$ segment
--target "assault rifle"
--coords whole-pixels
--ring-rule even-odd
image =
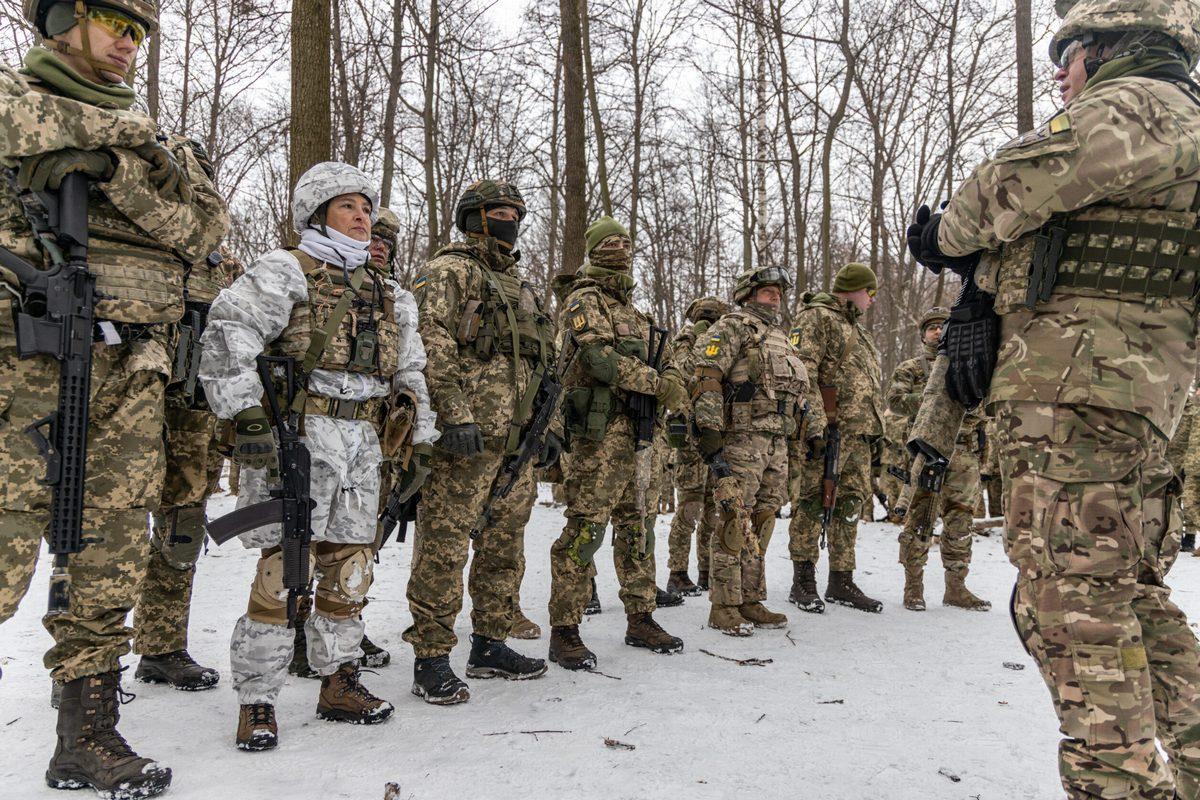
[[[825,437],[822,488],[822,516],[819,547],[823,550],[826,546],[828,528],[832,521],[837,497],[837,491],[840,480],[840,446],[841,438],[838,417],[837,386],[820,386],[820,392],[827,419]]]
[[[287,357],[271,357],[259,355],[257,359],[257,367],[278,439],[279,473],[279,485],[269,490],[270,499],[243,507],[207,523],[206,532],[219,545],[243,533],[269,524],[282,524],[283,585],[288,590],[287,615],[289,627],[294,627],[298,597],[309,594],[310,577],[309,570],[312,532],[311,519],[314,502],[310,496],[310,453],[300,438],[298,414],[292,409],[298,387],[294,358]],[[285,376],[286,402],[280,405],[271,372],[273,366],[282,366]]]
[[[635,495],[639,518],[639,534],[638,541],[639,555],[645,555],[647,538],[645,528],[648,515],[646,489],[650,485],[653,462],[653,443],[658,411],[657,400],[654,394],[630,393],[629,404],[634,425],[635,470]],[[650,324],[648,336],[647,364],[657,373],[661,372],[664,347],[668,335],[666,330]]]
[[[533,412],[530,421],[523,431],[516,451],[506,456],[483,508],[470,533],[470,538],[475,539],[491,524],[493,511],[496,504],[510,494],[518,481],[526,465],[531,463],[542,451],[549,428],[558,410],[564,391],[562,377],[569,370],[578,354],[579,349],[572,336],[564,340],[564,347],[570,344],[573,349],[557,370],[553,365],[540,365],[532,374],[528,391],[534,392]]]
[[[88,177],[77,171],[64,176],[57,195],[19,193],[20,200],[42,249],[49,254],[53,265],[44,271],[6,249],[0,247],[0,264],[16,276],[21,285],[16,295],[15,328],[18,356],[23,359],[46,354],[61,362],[57,409],[25,428],[46,461],[46,475],[41,481],[52,488],[49,551],[54,557],[49,587],[49,615],[63,614],[69,607],[70,579],[67,569],[70,554],[81,552],[87,542],[82,537],[93,336],[96,275],[88,269]]]

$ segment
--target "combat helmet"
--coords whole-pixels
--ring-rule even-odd
[[[1122,52],[1136,45],[1145,34],[1160,34],[1172,40],[1179,47],[1186,59],[1189,69],[1195,66],[1200,56],[1200,2],[1196,0],[1056,0],[1055,9],[1063,21],[1049,43],[1049,56],[1055,64],[1061,66],[1061,57],[1067,45],[1073,40],[1082,40],[1086,45],[1096,34],[1127,34],[1117,40],[1115,50]]]
[[[780,286],[784,293],[792,286],[792,280],[790,275],[784,268],[771,266],[747,271],[739,275],[735,284],[733,296],[736,303],[744,304],[756,289],[763,286],[774,285]]]
[[[689,305],[685,313],[685,318],[693,323],[702,320],[714,321],[729,312],[729,304],[720,298],[713,296],[705,296],[693,300]]]
[[[378,210],[378,215],[372,227],[372,235],[381,237],[394,246],[394,244],[399,234],[401,226],[398,216],[387,207],[380,207]]]
[[[374,184],[361,170],[349,164],[331,161],[317,163],[301,175],[294,188],[291,207],[294,231],[302,233],[313,216],[330,200],[341,195],[356,193],[365,196],[371,204],[371,220],[373,224],[378,217],[379,209],[379,196]]]
[[[943,307],[935,307],[930,309],[924,314],[919,323],[918,332],[923,335],[927,327],[933,324],[944,324],[949,318],[949,310]]]
[[[94,6],[112,8],[123,12],[139,21],[146,27],[147,35],[153,35],[158,29],[158,10],[155,0],[75,0],[75,15],[78,20],[85,15],[86,8]],[[23,14],[28,23],[42,36],[49,38],[45,27],[47,14],[52,6],[60,4],[69,4],[69,0],[23,0]]]
[[[483,211],[496,206],[510,206],[517,210],[519,222],[526,216],[526,206],[519,190],[514,184],[504,181],[496,181],[485,179],[471,184],[462,194],[456,206],[455,219],[456,226],[462,233],[467,233],[467,218],[470,212],[477,210]]]

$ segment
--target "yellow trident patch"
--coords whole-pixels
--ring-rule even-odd
[[[587,325],[586,316],[583,314],[576,314],[571,319],[572,328],[577,332],[583,331]]]
[[[705,355],[708,357],[714,357],[718,355],[720,351],[720,335],[715,335],[710,338],[710,342],[705,349]]]

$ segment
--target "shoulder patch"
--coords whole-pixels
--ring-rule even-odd
[[[794,347],[799,347],[801,339],[801,328],[797,327],[793,327],[789,333],[789,338],[790,344]]]
[[[716,357],[720,351],[721,335],[717,333],[710,336],[709,343],[706,347],[705,354],[708,357]]]
[[[415,293],[423,289],[427,286],[429,280],[429,276],[425,274],[421,274],[415,279],[412,285],[412,292]]]
[[[998,148],[995,152],[993,158],[999,160],[1016,160],[1072,150],[1077,146],[1077,138],[1069,113],[1064,109],[1035,129],[1021,134]]]
[[[580,333],[586,330],[588,326],[586,315],[581,312],[576,311],[571,314],[570,319],[572,328],[576,333]]]

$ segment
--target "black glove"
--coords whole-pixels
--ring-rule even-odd
[[[698,434],[698,449],[701,455],[707,460],[709,460],[723,449],[723,436],[721,431],[710,428],[701,428]]]
[[[483,453],[485,449],[482,434],[476,422],[457,425],[448,425],[436,443],[440,448],[451,454],[463,457],[468,457]]]
[[[16,179],[18,186],[36,192],[50,190],[54,191],[58,190],[64,177],[71,172],[81,172],[95,180],[106,181],[111,179],[114,169],[113,159],[107,152],[99,150],[85,150],[74,148],[65,148],[29,156],[21,160]]]
[[[914,259],[935,274],[939,274],[943,268],[948,268],[953,272],[961,276],[966,275],[979,263],[981,250],[965,256],[951,256],[943,254],[938,244],[938,230],[942,217],[942,213],[932,213],[928,205],[923,205],[917,210],[914,222],[907,229],[906,234],[908,250]]]
[[[560,457],[563,450],[563,444],[560,438],[552,431],[547,430],[544,442],[537,460],[534,465],[536,469],[545,469],[554,465]]]
[[[996,364],[999,341],[999,317],[993,309],[994,298],[968,282],[959,300],[951,310],[949,319],[944,328],[939,350],[947,355],[949,361],[946,377],[947,396],[969,409],[975,407],[987,397],[991,379]]]

